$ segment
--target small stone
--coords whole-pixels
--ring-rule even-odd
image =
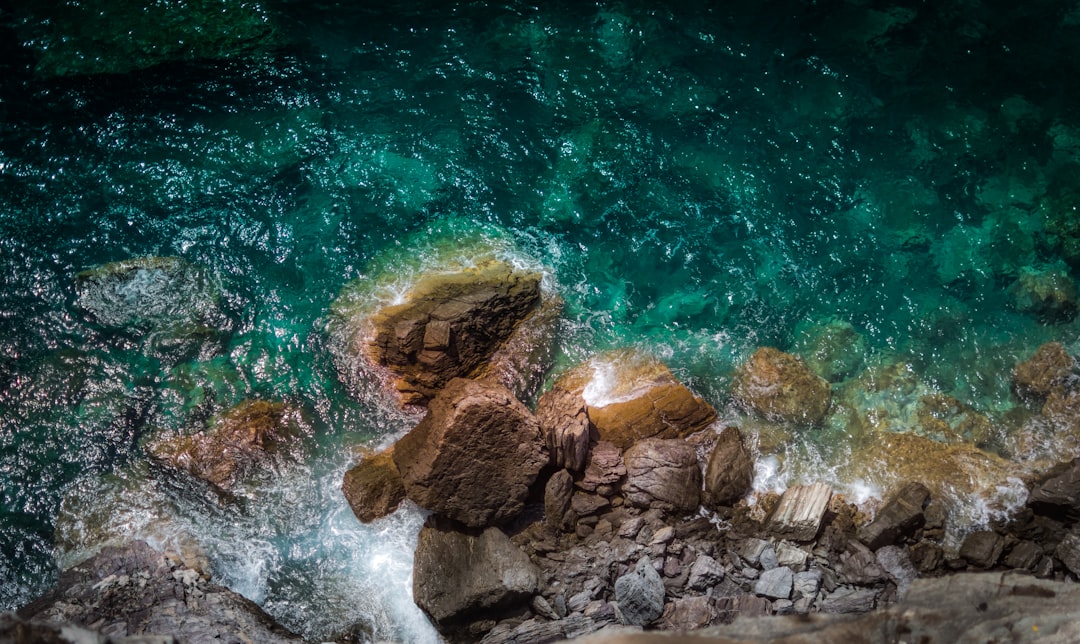
[[[532,605],[533,612],[546,619],[554,621],[559,619],[559,616],[547,600],[542,595],[537,595],[533,598]]]
[[[755,594],[775,599],[786,599],[790,597],[793,586],[793,572],[790,568],[782,567],[777,567],[763,572],[755,584],[754,589]]]
[[[692,590],[704,591],[723,580],[725,573],[723,565],[708,555],[699,555],[691,567],[687,586]]]
[[[574,512],[579,516],[583,517],[593,515],[610,506],[610,502],[599,495],[578,492],[573,495],[571,502],[571,506]]]
[[[675,536],[675,529],[670,526],[665,526],[656,532],[650,542],[650,545],[663,544],[665,545],[671,542]]]
[[[743,560],[752,565],[758,565],[762,554],[770,545],[767,541],[754,538],[748,538],[743,541],[737,553]]]
[[[979,531],[969,534],[964,540],[959,551],[959,556],[968,562],[971,566],[981,568],[989,568],[995,565],[1000,558],[1004,547],[1004,542],[1000,535],[992,531]]]
[[[820,603],[820,610],[824,613],[864,613],[873,610],[876,604],[877,590],[870,588],[857,588],[849,586],[840,586]]]
[[[768,544],[759,557],[759,565],[764,570],[770,570],[775,568],[779,565],[777,555],[775,549],[772,544]]]
[[[1054,554],[1065,566],[1070,571],[1074,574],[1080,575],[1080,534],[1073,532],[1066,535],[1055,550]]]
[[[801,570],[805,565],[809,555],[805,550],[786,542],[781,542],[775,546],[776,554],[776,560],[778,565],[790,567],[794,570]]]
[[[617,532],[618,536],[628,539],[634,539],[645,524],[645,519],[640,516],[636,517],[633,517],[623,522],[620,526]]]
[[[743,568],[740,574],[748,580],[754,580],[758,578],[761,574],[759,570],[751,567]]]
[[[795,613],[794,604],[790,599],[779,599],[773,602],[773,613],[776,615],[790,615]]]
[[[793,580],[793,588],[794,592],[799,594],[803,597],[807,597],[811,598],[816,597],[822,581],[822,576],[820,571],[814,570],[801,572],[795,574]]]
[[[897,598],[903,601],[910,585],[918,575],[907,550],[899,546],[886,546],[879,549],[875,554],[879,564],[893,580],[897,587]]]
[[[939,570],[944,563],[944,553],[941,547],[936,544],[926,541],[920,541],[912,546],[909,551],[912,562],[916,569],[923,574],[930,573]]]
[[[666,604],[661,624],[665,630],[682,631],[687,631],[706,627],[715,622],[718,617],[717,611],[710,597],[704,596],[698,596],[678,599]]]

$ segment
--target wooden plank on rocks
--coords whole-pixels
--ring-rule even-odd
[[[823,483],[815,483],[810,485],[792,487],[785,491],[770,519],[768,529],[771,535],[796,541],[804,542],[813,540],[817,534],[832,494],[831,488]]]

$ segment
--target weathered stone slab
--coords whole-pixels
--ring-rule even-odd
[[[832,494],[831,488],[823,483],[815,483],[810,485],[794,486],[785,491],[769,520],[768,531],[773,535],[791,540],[804,542],[813,540],[817,534]]]

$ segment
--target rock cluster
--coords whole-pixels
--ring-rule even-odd
[[[150,642],[253,641],[272,643],[299,642],[303,640],[284,629],[250,600],[205,580],[199,572],[172,562],[142,542],[135,542],[123,547],[107,547],[94,557],[63,572],[55,590],[18,611],[18,617],[35,623],[70,624],[100,632],[112,641],[146,644]],[[79,641],[104,641],[99,638]]]

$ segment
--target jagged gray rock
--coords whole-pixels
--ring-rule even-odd
[[[652,565],[647,556],[638,561],[635,569],[618,578],[614,584],[616,602],[621,622],[628,625],[645,626],[661,616],[664,609],[665,587],[659,574]]]

